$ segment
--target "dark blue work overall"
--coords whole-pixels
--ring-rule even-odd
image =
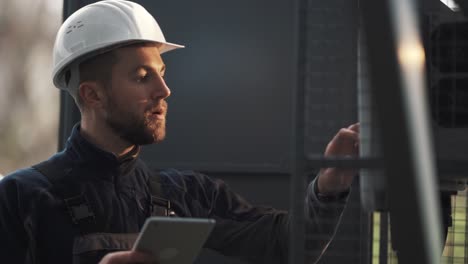
[[[174,214],[181,217],[213,218],[218,222],[204,247],[217,251],[224,255],[236,257],[252,263],[285,263],[287,259],[288,229],[288,216],[286,212],[273,209],[252,206],[231,190],[221,180],[214,180],[200,173],[190,171],[168,170],[157,172],[149,169],[138,156],[139,147],[135,147],[127,156],[118,159],[112,154],[99,149],[81,136],[78,124],[74,129],[64,150],[51,157],[48,161],[26,169],[18,170],[0,181],[0,263],[38,263],[42,264],[67,263],[98,263],[102,256],[110,252],[130,249],[145,221],[149,216]],[[313,201],[309,204],[308,217],[317,220],[320,215],[325,215],[332,223],[323,226],[317,221],[311,221],[311,232],[330,234],[343,208],[325,209],[312,205]],[[312,199],[309,191],[308,201]],[[318,252],[322,245],[317,245]]]

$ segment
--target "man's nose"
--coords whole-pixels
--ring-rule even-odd
[[[155,83],[153,84],[152,97],[154,99],[164,99],[170,96],[171,92],[169,88],[165,82],[164,78],[160,76],[159,75],[157,79],[156,77]]]

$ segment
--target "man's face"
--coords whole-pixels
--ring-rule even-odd
[[[162,141],[165,136],[165,129],[167,106],[165,99],[170,95],[170,91],[163,78],[165,70],[165,66],[161,58],[157,47],[151,46],[131,46],[117,49],[116,52],[118,59],[117,63],[113,66],[112,71],[110,86],[106,88],[107,98],[104,106],[103,117],[108,126],[118,135],[123,139],[132,144],[143,145]]]

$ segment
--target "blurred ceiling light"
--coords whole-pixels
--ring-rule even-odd
[[[398,50],[398,60],[401,65],[406,67],[417,68],[423,67],[425,62],[425,54],[424,49],[422,45],[419,41],[406,41],[399,44]]]
[[[459,9],[459,7],[454,0],[439,0],[453,11],[458,11]]]

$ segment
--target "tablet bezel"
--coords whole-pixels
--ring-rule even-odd
[[[155,256],[160,264],[192,264],[195,260],[208,237],[215,225],[215,219],[193,218],[167,217],[149,217],[146,221],[132,249],[138,251],[146,252]]]

